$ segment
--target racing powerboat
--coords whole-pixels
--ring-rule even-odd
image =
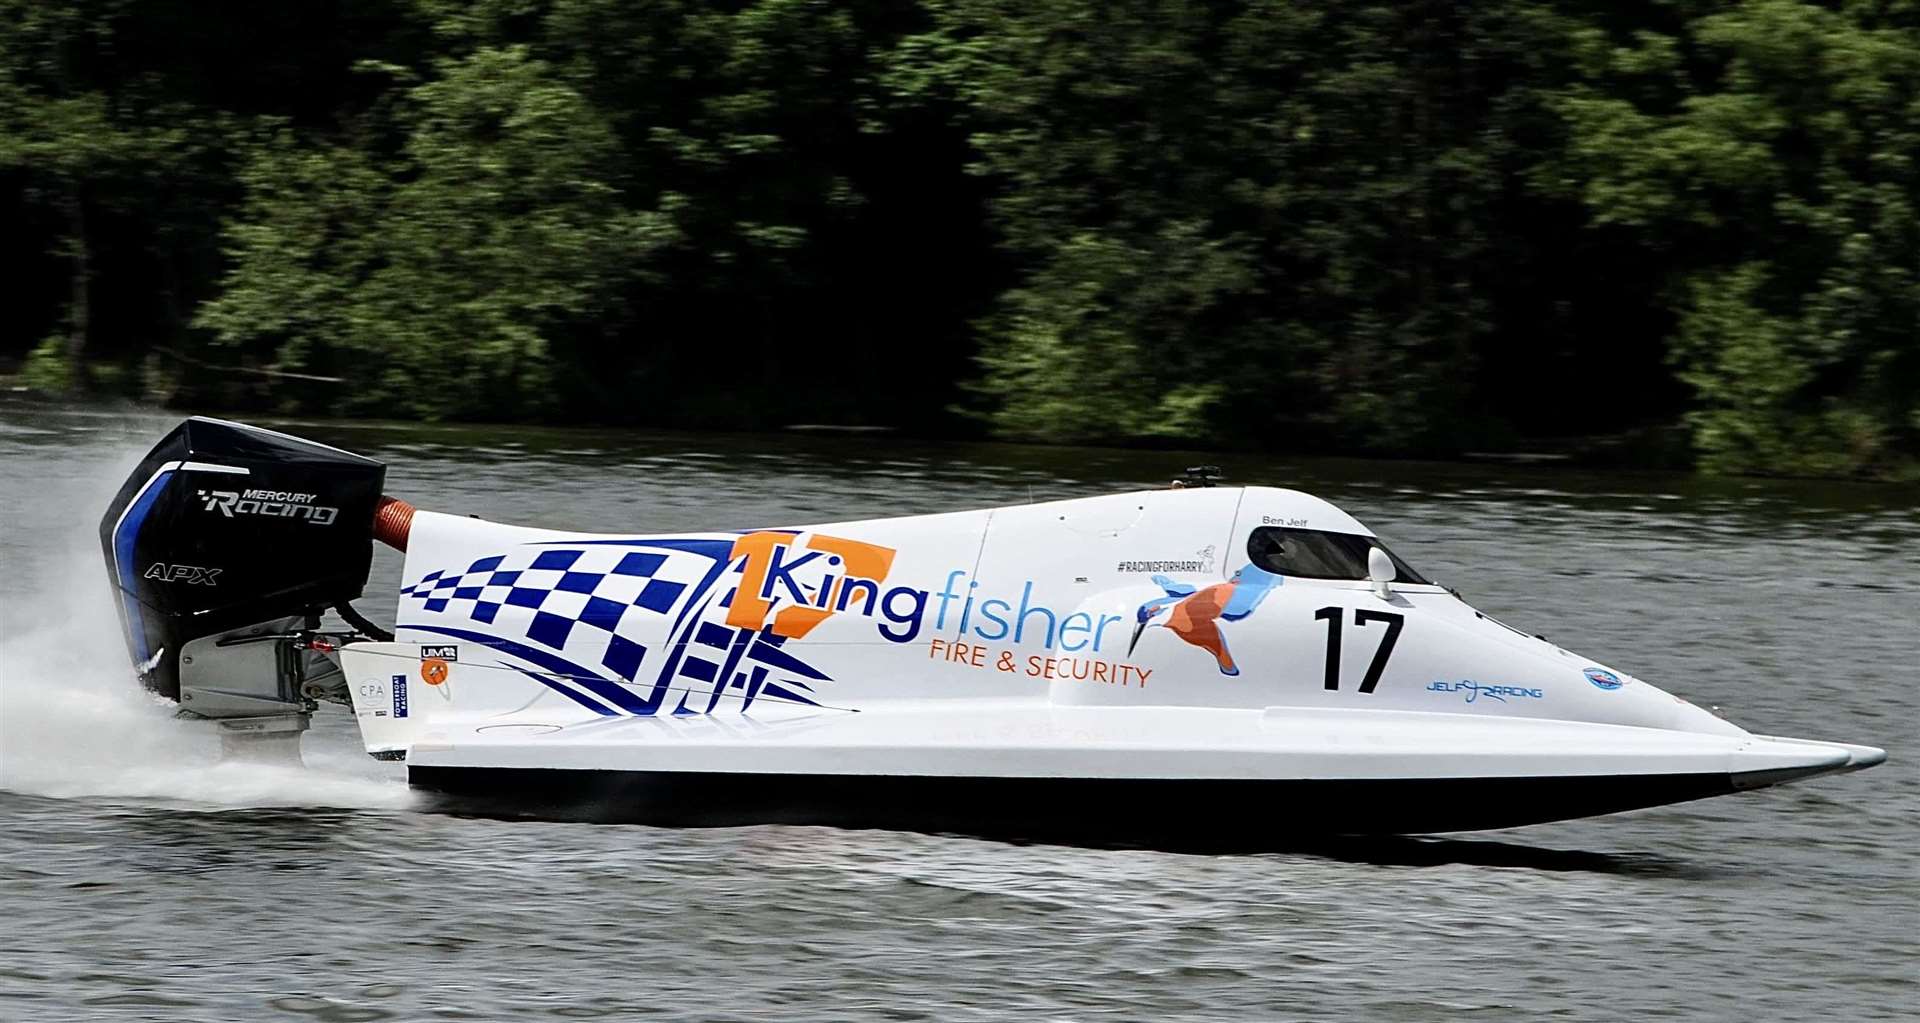
[[[1350,515],[1319,498],[1288,489],[1194,485],[987,509],[811,525],[688,532],[571,533],[427,511],[381,494],[385,466],[369,458],[255,426],[193,417],[163,439],[127,481],[101,523],[101,540],[140,679],[191,715],[218,720],[233,740],[298,734],[323,701],[349,706],[369,754],[402,762],[413,787],[538,815],[703,824],[770,821],[942,828],[1087,826],[1234,827],[1278,835],[1470,831],[1601,814],[1747,790],[1878,765],[1886,754],[1868,746],[1756,735],[1623,671],[1502,624],[1421,575]],[[391,634],[357,612],[376,540],[406,552]]]

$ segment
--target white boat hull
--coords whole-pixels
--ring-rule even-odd
[[[905,701],[859,712],[771,705],[747,715],[596,716],[554,699],[504,716],[434,716],[437,693],[412,683],[413,730],[405,746],[411,783],[472,808],[580,818],[694,825],[776,820],[860,825],[961,828],[1034,834],[1258,833],[1299,828],[1321,833],[1427,833],[1508,827],[1667,804],[1872,766],[1885,754],[1867,747],[1763,736],[1453,713],[1296,707],[1232,708],[1054,706],[1040,701]],[[357,644],[345,652],[349,673],[366,676],[414,654],[406,644]]]

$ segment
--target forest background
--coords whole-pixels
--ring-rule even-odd
[[[1912,1],[1316,2],[825,0],[334,0],[306,3],[0,0],[0,365],[24,388],[288,414],[761,429],[806,423],[1015,439],[1433,456],[1492,449],[1607,451],[1619,460],[1737,473],[1911,478],[1920,455],[1920,12]]]

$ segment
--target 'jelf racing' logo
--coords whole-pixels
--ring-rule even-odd
[[[1484,684],[1471,680],[1449,681],[1434,681],[1426,688],[1430,691],[1443,693],[1452,692],[1464,693],[1464,703],[1473,704],[1482,696],[1505,704],[1509,698],[1537,700],[1544,698],[1544,691],[1539,688]]]
[[[251,489],[243,492],[199,490],[196,495],[204,502],[203,510],[209,512],[217,511],[227,518],[244,515],[303,519],[315,525],[328,525],[334,521],[338,513],[337,507],[319,506],[312,504],[317,494]]]

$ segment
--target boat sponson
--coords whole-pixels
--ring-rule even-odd
[[[1309,834],[1415,834],[1487,830],[1606,814],[1727,794],[1740,788],[1729,773],[1703,773],[1620,776],[1294,780],[823,775],[415,766],[408,771],[412,786],[436,794],[442,808],[453,812],[678,826],[801,824],[967,833],[1044,840],[1094,840],[1126,844],[1203,843],[1281,843]]]

